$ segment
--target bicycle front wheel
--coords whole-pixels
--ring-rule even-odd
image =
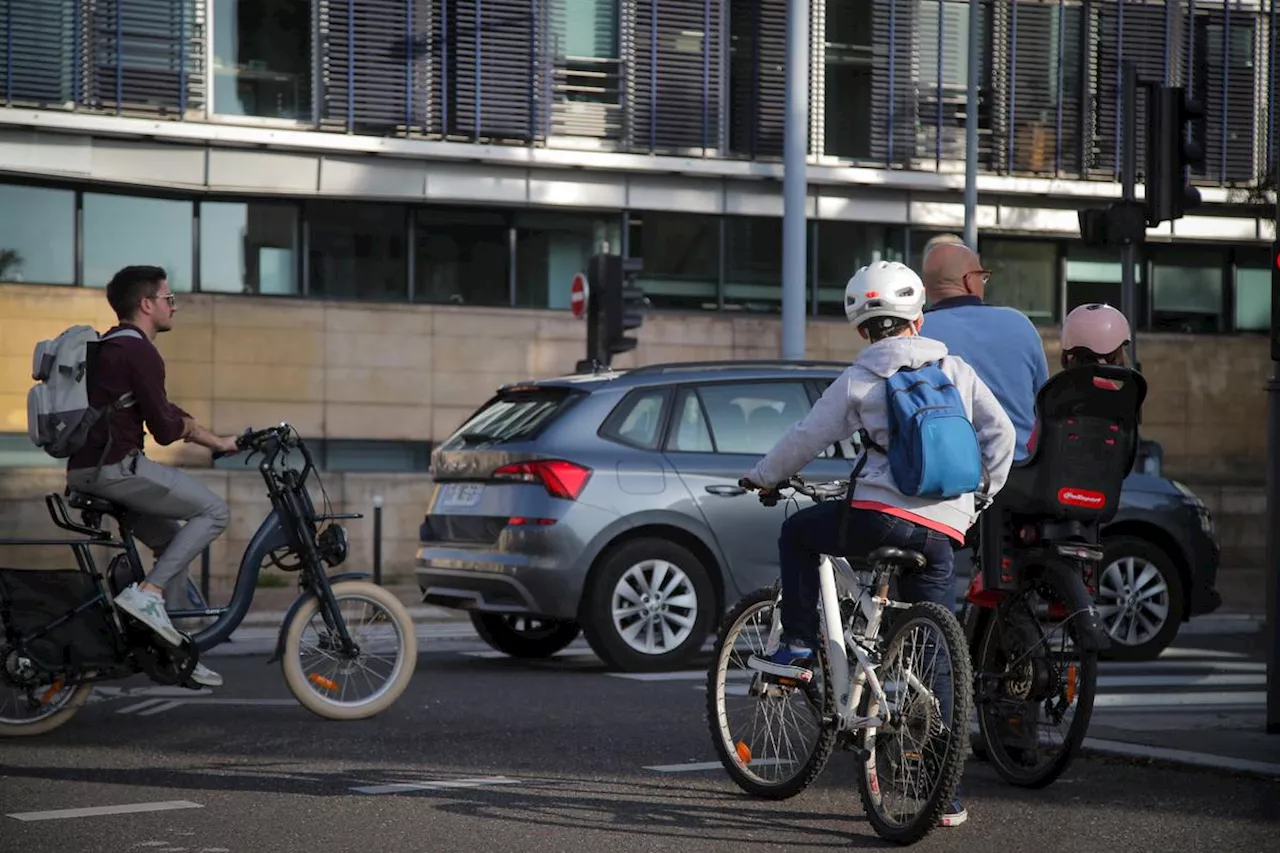
[[[282,666],[286,683],[300,704],[317,715],[332,720],[357,720],[374,716],[392,705],[406,689],[416,668],[417,650],[415,627],[407,608],[387,589],[364,581],[343,581],[333,584],[331,590],[351,638],[360,651],[354,658],[343,650],[339,638],[329,626],[319,599],[313,596],[305,600],[287,629]]]
[[[746,666],[752,653],[763,655],[771,635],[779,632],[777,605],[780,597],[775,586],[746,595],[725,620],[717,638],[707,682],[707,717],[716,753],[732,780],[745,791],[760,798],[785,799],[802,792],[820,773],[832,752],[837,735],[834,700],[830,689],[829,666],[825,648],[818,648],[813,682],[806,686],[767,682],[764,675]]]
[[[865,687],[860,712],[865,716],[888,716],[887,724],[877,729],[862,729],[860,740],[869,757],[858,779],[859,793],[869,821],[880,837],[899,843],[914,843],[932,831],[955,794],[964,766],[972,705],[972,670],[963,632],[951,610],[927,601],[900,612],[883,643],[882,663],[875,669],[889,705],[883,710],[869,685]]]

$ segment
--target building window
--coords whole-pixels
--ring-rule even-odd
[[[591,215],[521,212],[514,219],[517,243],[516,260],[517,265],[516,306],[524,307],[568,309],[572,280],[577,273],[586,271],[588,260],[602,243],[609,242],[611,252],[618,252],[621,246],[618,222]]]
[[[201,291],[273,295],[296,294],[299,289],[299,233],[297,208],[289,204],[262,202],[201,202],[199,209],[200,249],[200,287]]]
[[[990,239],[981,241],[980,254],[984,267],[992,272],[992,277],[986,288],[985,300],[989,303],[1017,308],[1038,324],[1054,323],[1057,313],[1059,261],[1057,242]]]
[[[324,201],[311,203],[307,207],[308,282],[310,295],[383,301],[406,300],[408,295],[407,224],[408,209],[399,205]]]
[[[720,223],[716,217],[694,214],[644,212],[631,214],[629,224],[629,256],[643,260],[643,269],[637,279],[653,307],[672,309],[715,310],[717,305]]]
[[[1240,268],[1236,269],[1235,289],[1235,328],[1239,331],[1269,331],[1272,310],[1271,301],[1271,274],[1269,269]]]
[[[777,313],[780,309],[782,291],[781,282],[782,252],[782,219],[771,217],[726,217],[725,222],[725,305],[734,309],[755,312]]]
[[[851,2],[834,2],[826,5],[825,20],[825,69],[824,154],[857,160],[871,157],[871,122],[867,119],[872,113],[872,70],[875,54],[873,40],[874,32],[871,0],[851,0]]]
[[[511,305],[509,274],[510,261],[509,232],[505,217],[502,213],[437,210],[417,210],[414,234],[415,247],[414,300],[424,302],[492,306]]]
[[[1172,250],[1158,250],[1152,253],[1152,330],[1193,333],[1223,331],[1224,282],[1226,265],[1223,252],[1212,250],[1176,249]]]
[[[15,185],[0,185],[0,282],[18,282],[48,284],[75,284],[75,191]]]
[[[213,112],[223,115],[250,116],[309,121],[312,114],[311,96],[312,74],[311,48],[312,40],[311,3],[307,0],[213,0]]]
[[[166,269],[170,288],[175,291],[191,291],[193,268],[193,201],[177,200],[85,192],[83,198],[83,254],[84,284],[103,288],[121,267],[133,265],[156,265]]]
[[[904,255],[905,231],[874,224],[839,221],[817,221],[816,225],[816,274],[818,289],[818,314],[843,317],[845,288],[850,278],[863,266],[878,261],[903,261]]]

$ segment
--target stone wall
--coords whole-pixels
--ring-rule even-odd
[[[180,293],[176,328],[158,340],[167,362],[170,397],[223,435],[286,419],[308,437],[408,440],[441,440],[503,382],[569,371],[583,354],[585,329],[565,311],[365,303]],[[1164,444],[1166,473],[1192,485],[1218,513],[1231,559],[1253,560],[1262,529],[1260,504],[1266,463],[1264,385],[1270,370],[1265,337],[1141,335],[1139,356],[1151,389],[1144,410],[1144,435]],[[115,322],[100,289],[0,285],[0,433],[25,433],[32,347],[73,323],[88,323],[103,331]],[[655,362],[778,357],[781,326],[775,317],[661,313],[650,315],[638,333],[639,347],[614,361],[619,368]],[[374,494],[384,496],[384,572],[407,572],[431,486],[427,475],[334,474],[324,478],[330,500],[343,511],[371,512]],[[226,553],[239,554],[265,510],[265,497],[257,473],[208,469],[208,451],[180,443],[166,448],[149,445],[148,453],[159,460],[187,466],[233,504],[233,525],[214,555],[220,577],[235,569]],[[40,495],[62,486],[56,469],[6,470],[0,480],[0,536],[50,526]],[[844,321],[811,319],[806,333],[808,357],[849,361],[864,344]],[[371,554],[372,519],[349,522],[354,548],[353,565],[366,566]],[[1044,334],[1051,369],[1059,356],[1055,329]]]

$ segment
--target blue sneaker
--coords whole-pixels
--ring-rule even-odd
[[[782,679],[788,679],[808,683],[812,681],[813,673],[811,666],[814,654],[812,649],[804,642],[783,637],[771,653],[767,649],[764,658],[753,653],[748,660],[748,668]]]

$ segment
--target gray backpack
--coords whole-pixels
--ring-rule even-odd
[[[102,338],[92,326],[81,325],[68,328],[52,341],[40,341],[34,349],[32,377],[38,383],[31,388],[28,395],[28,433],[33,442],[54,458],[67,458],[83,447],[94,424],[107,413],[134,405],[132,394],[127,394],[105,407],[98,409],[89,407],[86,379],[94,349],[99,342],[118,337],[143,337],[137,330],[123,328]]]

